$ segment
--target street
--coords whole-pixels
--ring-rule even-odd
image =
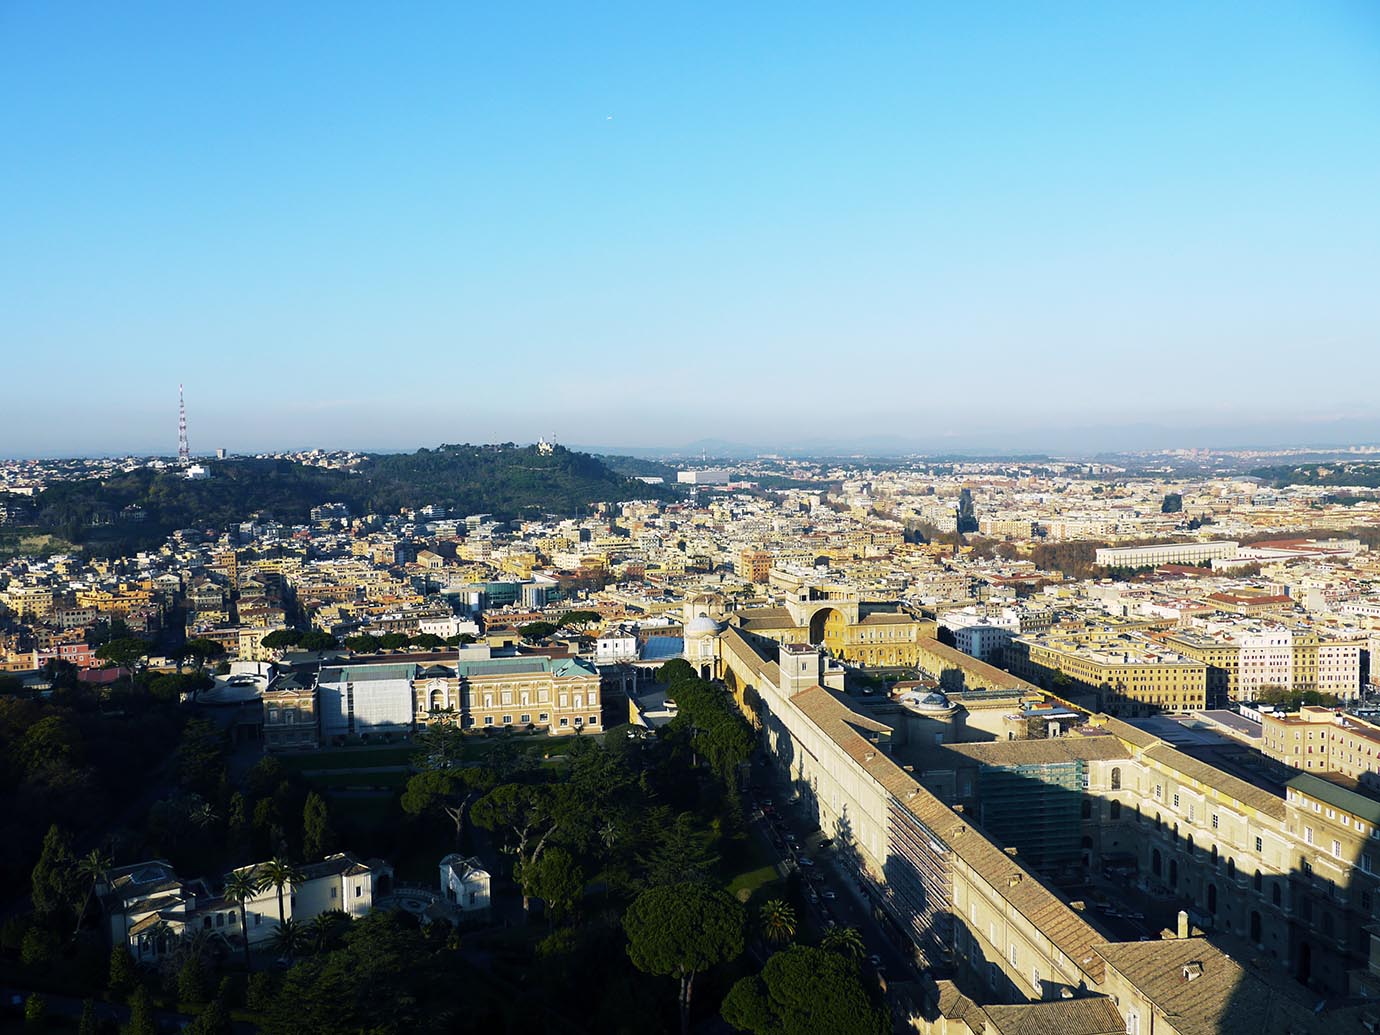
[[[757,756],[753,757],[750,825],[756,836],[762,837],[785,872],[799,871],[804,879],[806,916],[801,919],[822,933],[834,926],[855,928],[861,934],[868,958],[863,964],[864,971],[879,972],[886,981],[908,981],[918,977],[908,956],[891,943],[873,917],[869,903],[855,876],[842,865],[832,844],[817,827],[799,802],[791,802],[794,790],[776,768]]]

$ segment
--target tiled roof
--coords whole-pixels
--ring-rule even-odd
[[[1315,798],[1366,820],[1373,825],[1380,825],[1380,802],[1370,796],[1307,773],[1301,773],[1288,781],[1287,786],[1311,798]]]
[[[1011,1005],[990,1005],[982,1008],[990,1021],[995,1035],[1122,1035],[1126,1030],[1124,1021],[1111,999],[1104,995],[1086,998]]]
[[[1315,999],[1290,980],[1265,981],[1201,938],[1107,944],[1097,947],[1096,953],[1155,1005],[1156,1011],[1162,1013],[1179,1035],[1295,1035],[1326,1030],[1335,1035],[1361,1029],[1355,1011],[1342,1011],[1333,1016],[1314,1014]],[[1196,975],[1189,979],[1185,967]]]
[[[788,608],[782,607],[762,607],[742,610],[736,613],[738,626],[750,631],[761,628],[774,629],[797,626]]]
[[[410,680],[415,677],[417,666],[413,664],[381,664],[379,665],[356,665],[346,666],[336,669],[323,669],[319,678],[319,683],[329,683],[345,681],[358,682],[404,679]]]
[[[1038,687],[1003,670],[977,659],[935,639],[921,637],[919,643],[922,650],[963,671],[968,672],[998,687],[1025,691],[1038,692]]]
[[[1132,756],[1124,745],[1112,737],[1058,737],[1038,740],[1020,740],[946,745],[947,750],[972,758],[986,765],[995,766],[1028,765],[1081,760],[1129,760]]]

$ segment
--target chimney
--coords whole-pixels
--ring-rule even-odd
[[[1188,939],[1190,930],[1188,914],[1185,910],[1180,910],[1177,917],[1177,929],[1176,934],[1179,939]]]

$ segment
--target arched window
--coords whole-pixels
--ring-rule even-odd
[[[1207,887],[1207,909],[1210,914],[1216,915],[1217,909],[1217,890],[1215,884],[1210,883]]]
[[[1226,870],[1228,879],[1234,880],[1236,876],[1236,867],[1233,859],[1228,858],[1226,864]]]
[[[1193,836],[1190,833],[1187,837],[1187,842],[1186,847],[1188,858],[1193,859],[1195,852],[1195,845]]]
[[[1152,872],[1157,878],[1162,874],[1162,857],[1159,849],[1154,849],[1152,853],[1152,857],[1151,864]]]
[[[1110,818],[1113,820],[1119,820],[1121,813],[1121,803],[1114,799],[1110,804]]]
[[[1250,937],[1253,942],[1261,943],[1261,918],[1258,912],[1253,911],[1250,916]]]
[[[1171,859],[1169,862],[1168,877],[1169,883],[1172,888],[1177,890],[1178,884],[1178,869],[1177,860]]]
[[[1082,799],[1081,803],[1082,819],[1090,819],[1092,815],[1092,803],[1091,798],[1085,795]]]
[[[1281,905],[1282,895],[1280,885],[1276,883],[1272,885],[1272,903],[1277,906]]]
[[[1115,767],[1111,770],[1110,779],[1110,788],[1113,790],[1121,790],[1121,771],[1119,767]]]
[[[1257,867],[1253,879],[1253,890],[1258,893],[1263,890],[1263,872]]]
[[[1215,870],[1219,864],[1219,851],[1217,846],[1213,844],[1210,850],[1210,862]]]

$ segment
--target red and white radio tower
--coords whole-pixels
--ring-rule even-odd
[[[188,443],[185,404],[183,396],[183,387],[180,383],[179,390],[178,452],[179,463],[186,466],[190,461],[190,452]]]

